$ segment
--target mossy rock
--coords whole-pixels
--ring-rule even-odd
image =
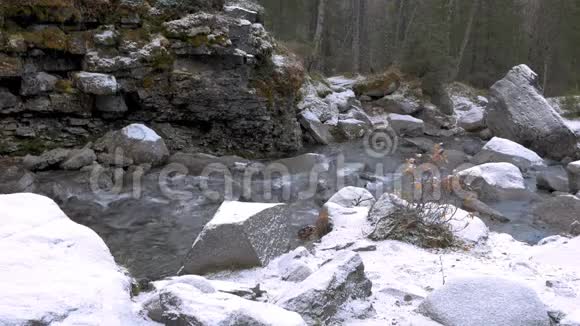
[[[305,73],[304,69],[298,61],[290,62],[282,67],[276,67],[272,62],[268,61],[258,65],[250,84],[256,91],[259,96],[268,99],[270,106],[274,105],[278,97],[285,98],[293,97],[297,102],[299,98],[299,92],[305,80]]]
[[[114,11],[111,8],[112,4],[110,0],[3,0],[0,5],[5,17],[29,17],[40,22],[52,22],[59,23],[88,21],[100,17],[104,17]]]
[[[400,86],[401,82],[401,78],[398,74],[393,72],[383,74],[369,77],[362,81],[357,82],[353,87],[354,92],[358,96],[366,95],[372,97],[377,97],[381,98],[387,95],[394,93]]]

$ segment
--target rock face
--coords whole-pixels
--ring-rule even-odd
[[[472,160],[473,164],[480,164],[498,162],[503,162],[510,163],[518,167],[521,171],[526,171],[531,168],[538,168],[545,167],[544,160],[539,155],[519,144],[509,140],[497,137],[492,138]]]
[[[0,325],[46,325],[50,324],[75,325],[137,325],[139,317],[130,318],[132,303],[129,295],[130,279],[122,273],[102,239],[93,231],[70,220],[53,201],[45,197],[29,194],[16,194],[12,195],[0,195],[0,208],[2,215],[0,222],[0,266],[0,284],[3,293],[0,299]]]
[[[506,279],[486,277],[478,277],[453,280],[428,296],[419,308],[422,313],[445,326],[477,326],[500,325],[523,326],[550,326],[550,321],[545,307],[533,290],[517,283]]]
[[[231,268],[243,268],[266,265],[272,259],[288,251],[290,236],[288,232],[288,218],[285,205],[280,204],[247,203],[235,202],[224,202],[220,207],[213,218],[204,228],[193,244],[185,260],[182,272],[193,274],[201,274]]]
[[[523,195],[526,189],[523,177],[519,169],[515,166],[509,163],[487,163],[464,170],[456,174],[459,178],[461,183],[467,187],[467,190],[473,191],[477,194],[479,199],[486,201],[492,201],[510,199],[515,199]]]
[[[525,65],[519,65],[510,70],[504,78],[493,85],[491,89],[489,103],[487,109],[487,124],[494,135],[514,141],[537,152],[541,155],[546,155],[556,159],[561,159],[567,156],[574,157],[577,153],[577,140],[574,133],[554,110],[538,90],[538,75]]]
[[[298,312],[306,321],[310,325],[324,324],[336,313],[340,306],[350,299],[361,299],[370,296],[372,284],[367,278],[364,272],[364,266],[361,257],[356,253],[349,251],[344,251],[337,254],[335,258],[323,266],[317,271],[288,292],[284,294],[277,300],[276,304],[288,310]]]
[[[274,41],[259,22],[259,13],[236,6],[223,9],[224,0],[100,1],[48,1],[34,0],[22,2],[8,0],[0,2],[0,92],[0,129],[4,136],[0,143],[0,155],[25,152],[33,146],[40,152],[59,147],[70,147],[82,145],[111,131],[135,122],[144,122],[152,126],[158,124],[164,127],[158,129],[171,150],[199,149],[221,153],[234,151],[254,156],[265,156],[295,151],[302,147],[302,137],[296,107],[303,78],[303,69],[296,59],[273,60]],[[13,122],[22,127],[18,132],[10,127]]]
[[[96,142],[95,147],[98,151],[106,153],[110,155],[120,155],[129,159],[136,164],[150,164],[154,166],[163,164],[169,156],[169,151],[164,141],[156,132],[141,124],[132,124],[120,130],[110,132]]]

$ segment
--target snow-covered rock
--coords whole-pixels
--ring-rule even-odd
[[[327,203],[334,203],[347,208],[358,207],[367,207],[369,208],[373,206],[375,202],[374,196],[366,189],[349,186],[341,189],[334,195],[329,199]]]
[[[120,130],[109,132],[95,143],[94,150],[106,153],[110,155],[118,155],[132,160],[134,164],[151,164],[155,166],[163,164],[169,156],[169,151],[163,139],[153,130],[142,124],[132,124]]]
[[[570,187],[568,178],[568,174],[565,168],[561,166],[551,166],[544,170],[539,173],[537,177],[537,183],[538,187],[552,191],[557,191],[566,193],[570,191]]]
[[[81,72],[73,74],[73,79],[75,86],[83,92],[88,94],[99,95],[112,95],[116,94],[119,90],[119,86],[115,77],[111,75],[103,74],[99,73]]]
[[[302,315],[309,325],[324,324],[333,317],[341,306],[351,299],[361,299],[370,296],[372,284],[365,274],[362,259],[358,254],[351,251],[341,251],[329,262],[323,265],[320,269],[276,300],[276,304],[288,310],[297,312]]]
[[[421,120],[407,115],[393,114],[389,114],[388,119],[391,128],[393,128],[398,135],[403,136],[422,136],[424,133],[424,122]]]
[[[487,107],[487,123],[494,135],[512,140],[521,144],[530,144],[530,148],[542,155],[546,155],[556,159],[561,159],[567,156],[573,157],[577,151],[577,139],[573,131],[566,125],[562,119],[541,94],[538,88],[539,82],[538,75],[525,65],[520,65],[511,69],[505,77],[493,85],[490,91],[490,101]]]
[[[163,287],[151,296],[146,303],[151,318],[166,325],[196,325],[203,326],[226,325],[245,325],[268,326],[282,325],[291,326],[301,326],[306,325],[303,319],[296,313],[285,310],[272,304],[252,301],[230,294],[218,292],[204,292],[194,285],[188,283],[176,282]]]
[[[274,258],[288,251],[289,247],[288,221],[287,208],[284,204],[246,203],[234,201],[226,201],[220,207],[212,219],[206,225],[193,244],[191,249],[186,258],[182,269],[182,273],[201,274],[231,268],[241,268],[267,265]]]
[[[488,238],[489,230],[485,223],[478,217],[473,214],[459,208],[455,212],[451,212],[449,218],[450,229],[457,238],[467,243],[478,243]]]
[[[461,184],[466,186],[467,190],[475,192],[479,198],[485,201],[490,201],[510,199],[516,199],[525,194],[526,189],[523,177],[521,172],[515,165],[508,163],[488,163],[480,165],[461,171],[455,175],[459,177]]]
[[[539,168],[547,166],[539,155],[533,151],[528,149],[521,145],[510,140],[498,137],[492,138],[472,160],[475,164],[479,164],[497,162],[503,162],[510,163],[525,171],[531,168]]]
[[[525,326],[550,326],[550,321],[545,306],[534,291],[526,286],[506,279],[491,277],[466,278],[454,279],[428,296],[419,308],[421,312],[445,326],[483,326],[496,325]]]
[[[303,247],[299,247],[291,252],[281,256],[278,262],[278,269],[279,274],[283,280],[291,282],[299,282],[303,281],[311,275],[317,267],[313,261],[313,257],[307,249]]]
[[[560,323],[559,325],[562,326],[580,326],[580,310],[577,310],[577,311],[571,314],[566,316]]]
[[[141,325],[147,322],[134,315],[134,306],[130,299],[130,280],[116,264],[109,250],[101,238],[93,231],[70,220],[50,198],[30,194],[0,195],[0,267],[0,287],[2,291],[0,298],[0,325],[46,325],[50,324],[67,325]]]
[[[309,135],[318,143],[323,145],[327,145],[335,141],[334,137],[331,132],[335,127],[324,123],[318,118],[316,114],[310,111],[306,110],[299,114],[299,121],[302,127],[309,132]]]
[[[332,93],[330,94],[323,100],[331,107],[335,106],[341,114],[348,111],[351,107],[357,101],[354,92],[351,90],[346,90],[342,92]]]
[[[338,120],[338,129],[343,137],[347,140],[353,140],[362,138],[370,129],[370,125],[366,122],[357,119],[349,118],[350,119]]]

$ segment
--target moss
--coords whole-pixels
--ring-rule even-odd
[[[205,34],[199,34],[187,39],[187,42],[195,47],[199,47],[203,45],[208,45],[209,43],[209,39],[207,35]]]
[[[154,77],[150,76],[145,76],[147,77],[143,78],[142,83],[143,88],[147,89],[151,89],[155,84],[155,80]]]
[[[10,154],[17,156],[23,156],[28,154],[35,155],[39,155],[46,151],[54,148],[54,145],[37,138],[33,139],[30,139],[19,141],[17,146],[18,150]]]
[[[173,68],[174,58],[171,54],[167,52],[163,52],[158,54],[153,57],[151,61],[152,67],[157,68],[155,69],[167,70]]]
[[[67,94],[73,94],[77,93],[77,89],[73,86],[73,82],[70,80],[58,80],[55,85],[55,89],[59,92]]]
[[[256,89],[258,95],[268,100],[270,107],[273,107],[278,97],[283,98],[293,97],[297,102],[300,88],[302,87],[305,78],[304,71],[301,65],[296,62],[294,63],[290,63],[282,67],[276,67],[270,62],[266,62],[260,65],[259,65],[251,81],[250,86]]]

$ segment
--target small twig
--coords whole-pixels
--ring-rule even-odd
[[[441,268],[440,271],[442,275],[442,282],[444,286],[446,282],[445,270],[444,272],[444,267],[442,259],[442,257],[440,254],[439,261],[440,259],[440,264]]]

